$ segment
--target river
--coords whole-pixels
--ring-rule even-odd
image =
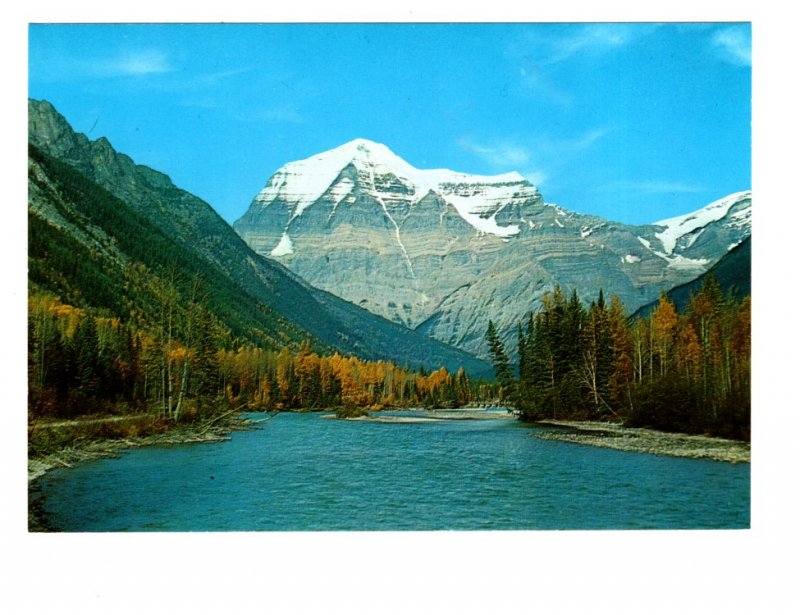
[[[115,459],[103,459],[53,471],[36,481],[34,487],[50,525],[64,531],[171,531],[446,530],[657,529],[746,528],[750,525],[750,465],[626,452],[532,438],[533,427],[511,419],[457,420],[427,423],[382,423],[332,420],[319,413],[283,413],[249,431],[236,432],[226,442],[132,449]]]

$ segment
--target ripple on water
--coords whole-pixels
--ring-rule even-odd
[[[750,466],[630,453],[528,437],[532,428],[513,421],[447,421],[435,423],[377,423],[324,420],[317,414],[282,414],[251,431],[234,433],[229,442],[131,450],[117,459],[102,460],[47,474],[39,483],[46,513],[55,527],[76,531],[262,530],[348,530],[736,528],[749,527]]]

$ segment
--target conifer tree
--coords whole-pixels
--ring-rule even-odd
[[[99,394],[100,380],[99,352],[96,327],[94,318],[87,316],[81,322],[74,334],[73,339],[77,385],[77,389],[84,395],[91,398]]]
[[[517,396],[516,403],[517,409],[524,413],[528,412],[531,408],[533,395],[532,384],[532,368],[533,358],[531,355],[532,337],[528,336],[520,323],[517,327],[519,365],[518,369],[519,377],[517,388]]]
[[[495,370],[495,374],[497,379],[506,393],[510,392],[513,378],[508,357],[493,321],[489,320],[486,337],[493,366]]]
[[[196,363],[195,374],[193,381],[194,391],[200,400],[201,406],[204,399],[216,397],[219,366],[217,351],[217,342],[214,327],[213,314],[207,309],[203,309],[199,319],[197,337]]]

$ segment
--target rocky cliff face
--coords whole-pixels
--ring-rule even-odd
[[[440,303],[457,286],[471,282],[480,269],[470,265],[477,252],[494,251],[508,238],[520,232],[518,227],[505,223],[542,200],[537,190],[517,174],[495,177],[477,177],[445,171],[418,171],[381,145],[360,139],[310,159],[286,165],[272,177],[243,218],[234,227],[257,252],[276,258],[302,276],[307,275],[322,287],[381,315],[414,328],[430,316],[432,307]],[[439,276],[446,273],[457,284],[438,283]]]
[[[441,170],[417,170],[382,145],[360,139],[305,160],[288,164],[274,174],[234,228],[255,251],[278,260],[309,282],[373,312],[485,357],[484,332],[491,317],[510,343],[516,323],[525,313],[536,309],[543,294],[557,285],[567,289],[576,288],[583,301],[591,301],[602,287],[607,295],[618,294],[630,312],[658,297],[659,293],[697,277],[750,234],[750,192],[736,193],[691,214],[649,225],[631,226],[572,212],[545,202],[537,189],[517,173],[486,177]]]

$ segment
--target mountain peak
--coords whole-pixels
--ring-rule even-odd
[[[355,149],[364,152],[371,152],[383,150],[389,151],[389,148],[384,144],[364,138],[356,138],[338,147]]]
[[[302,215],[305,210],[324,197],[337,204],[353,194],[356,183],[361,194],[368,194],[383,208],[387,201],[395,202],[399,198],[411,206],[431,193],[436,194],[455,208],[462,217],[479,232],[508,237],[519,232],[519,226],[499,227],[493,218],[503,203],[520,200],[540,201],[541,197],[535,187],[517,172],[488,176],[461,173],[447,169],[418,169],[391,151],[386,145],[363,138],[356,138],[339,146],[304,159],[288,163],[275,172],[264,188],[255,198],[251,207],[265,208],[274,203],[281,203],[290,211],[288,223]],[[343,170],[352,166],[356,173],[356,180],[343,176]]]
[[[399,176],[413,175],[416,170],[407,162],[395,154],[384,144],[362,138],[357,138],[341,145],[303,160],[291,163],[285,167],[300,167],[307,173],[309,169],[318,172],[325,173],[335,170],[337,174],[345,167],[352,162],[358,168],[373,168],[375,172],[379,174],[389,172]]]
[[[371,163],[384,168],[380,170],[392,172],[399,177],[410,179],[416,183],[431,188],[438,184],[451,183],[484,183],[488,184],[528,182],[521,174],[515,171],[496,175],[478,175],[459,172],[443,168],[435,169],[418,169],[396,154],[385,144],[363,138],[356,138],[333,149],[311,158],[327,157],[335,154],[350,157],[352,161]]]
[[[57,146],[65,150],[75,147],[76,140],[80,138],[71,128],[65,118],[47,100],[37,100],[28,98],[28,126],[29,140],[39,147],[52,146]]]
[[[751,212],[751,190],[746,190],[731,194],[715,201],[696,211],[656,222],[652,225],[664,228],[654,236],[661,241],[667,254],[672,254],[677,245],[682,238],[699,237],[705,227],[712,223],[716,223],[726,219],[725,225],[732,228],[740,228],[749,235]],[[694,242],[690,239],[689,247]]]
[[[403,325],[477,353],[485,354],[485,314],[494,313],[504,342],[512,342],[519,317],[540,307],[546,292],[558,286],[576,289],[582,302],[595,299],[598,287],[617,295],[631,311],[659,296],[660,292],[693,279],[750,235],[750,192],[735,193],[686,216],[653,225],[628,226],[546,204],[536,188],[519,175],[475,176],[448,170],[418,170],[380,143],[356,138],[333,149],[280,168],[234,226],[248,245],[263,255],[274,258],[312,284]]]

